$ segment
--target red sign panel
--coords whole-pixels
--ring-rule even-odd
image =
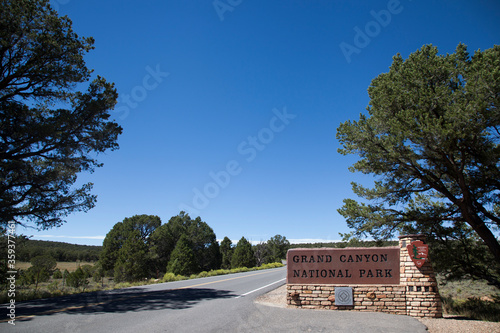
[[[409,252],[410,257],[417,267],[420,268],[423,266],[428,256],[428,245],[423,243],[423,242],[419,240],[417,241],[411,242],[411,244],[407,246],[408,254]]]
[[[400,252],[399,247],[384,247],[382,248],[346,248],[342,249],[332,248],[300,249],[292,249],[287,252],[287,283],[292,284],[400,284]]]

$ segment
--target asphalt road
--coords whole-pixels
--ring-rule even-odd
[[[254,303],[255,298],[285,283],[286,268],[274,269],[167,283],[102,292],[92,293],[20,303],[16,303],[16,319],[14,327],[2,319],[6,318],[6,306],[2,305],[0,321],[0,332],[132,332],[136,333],[151,332],[363,332],[409,332],[413,333],[426,332],[425,326],[414,318],[378,313],[370,313],[292,309],[271,307]]]

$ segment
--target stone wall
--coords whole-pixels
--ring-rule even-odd
[[[399,241],[400,251],[400,283],[392,285],[363,285],[291,284],[287,284],[287,302],[289,306],[294,307],[317,309],[366,311],[384,312],[393,314],[408,315],[416,317],[442,317],[442,307],[435,275],[428,259],[421,268],[417,267],[409,256],[406,246],[416,240],[424,240],[424,235],[401,236]],[[335,287],[341,287],[350,286],[353,291],[353,306],[335,306]]]
[[[400,265],[401,269],[400,274],[400,285],[405,287],[406,291],[406,314],[411,316],[420,317],[442,317],[442,306],[441,299],[439,294],[437,280],[428,258],[421,268],[417,267],[408,254],[407,247],[411,242],[418,240],[425,241],[425,236],[421,235],[408,235],[406,236],[400,236]]]

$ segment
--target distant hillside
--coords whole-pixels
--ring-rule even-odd
[[[58,261],[72,262],[75,261],[96,261],[99,259],[99,255],[102,249],[102,246],[79,245],[53,241],[29,240],[30,239],[19,242],[16,248],[16,259],[19,261],[30,261],[33,257],[41,255],[50,255]]]

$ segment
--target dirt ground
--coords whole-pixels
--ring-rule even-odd
[[[430,319],[418,319],[425,325],[426,325],[430,333],[487,333],[500,332],[500,323],[486,322],[466,319],[448,315],[444,315],[444,318]],[[265,305],[285,308],[287,307],[286,300],[286,285],[282,286],[267,293],[261,296],[256,301],[257,303]]]

